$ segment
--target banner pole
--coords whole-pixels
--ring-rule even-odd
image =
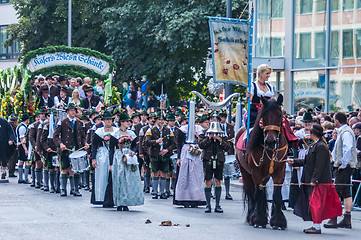
[[[253,34],[254,14],[253,0],[251,0],[250,3],[251,3],[250,6],[251,11],[250,12],[250,28],[249,35],[250,33],[249,44],[249,62],[248,67],[249,65],[248,72],[248,92],[251,92],[252,76],[252,60],[253,38]],[[248,102],[247,117],[247,142],[249,138],[250,124],[250,108],[251,102],[250,98],[248,98]]]

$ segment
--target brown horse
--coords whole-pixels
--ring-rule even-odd
[[[265,186],[271,176],[272,176],[275,185],[283,183],[285,174],[285,162],[281,161],[287,156],[288,148],[287,141],[282,133],[283,117],[281,106],[283,102],[283,97],[281,94],[277,100],[268,100],[261,98],[263,106],[258,115],[252,131],[251,131],[245,152],[236,148],[236,158],[239,164],[244,184],[245,200],[248,206],[247,221],[251,226],[265,228],[268,222],[268,209],[266,195],[266,190]],[[282,211],[282,203],[281,186],[274,186],[273,200],[271,218],[269,223],[273,229],[286,229],[287,225],[286,219]],[[241,128],[236,136],[236,142],[245,130],[245,128]]]

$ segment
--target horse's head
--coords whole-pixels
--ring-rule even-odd
[[[283,122],[283,116],[281,108],[283,101],[283,95],[280,94],[277,100],[268,100],[264,98],[261,98],[263,105],[261,116],[259,123],[260,126],[263,130],[264,140],[264,144],[267,149],[272,150],[276,150],[278,146],[280,136]]]

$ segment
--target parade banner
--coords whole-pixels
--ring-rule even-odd
[[[213,77],[215,82],[231,83],[236,84],[248,85],[248,79],[249,37],[249,28],[250,24],[249,21],[245,21],[238,19],[216,19],[210,18],[209,23],[211,40],[213,61]]]
[[[34,58],[30,59],[29,63],[27,64],[27,68],[32,72],[34,72],[44,68],[53,67],[51,66],[67,65],[78,66],[87,68],[96,72],[99,74],[104,75],[108,73],[110,67],[109,63],[104,60],[82,54],[69,53],[61,52],[57,52],[55,53],[48,53],[41,55],[39,55]]]

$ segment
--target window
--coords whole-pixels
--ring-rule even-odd
[[[300,34],[299,47],[299,58],[310,58],[311,56],[311,33],[302,33]]]
[[[339,9],[339,0],[332,0],[331,5],[332,11],[338,11]]]
[[[326,1],[328,0],[318,0],[317,3],[317,12],[325,12],[326,10]]]
[[[353,31],[351,30],[344,30],[343,33],[343,58],[352,58],[353,56]]]
[[[319,32],[315,34],[315,58],[318,59],[324,59],[325,57],[325,32]]]
[[[339,56],[339,40],[338,42],[339,36],[339,31],[332,31],[331,34],[331,58],[338,58]]]
[[[271,40],[271,56],[275,57],[278,56],[283,56],[282,46],[283,46],[282,42],[282,38],[278,37],[272,37]]]
[[[354,8],[354,0],[343,0],[343,10],[350,10]]]
[[[356,44],[355,42],[356,48],[356,54],[357,58],[361,58],[361,29],[357,29],[359,30],[356,30],[355,34],[356,40],[355,38]]]
[[[272,18],[283,18],[284,16],[284,0],[272,0]]]
[[[4,43],[7,39],[8,37],[7,30],[7,26],[0,26],[0,59],[4,60],[5,59],[16,59],[20,52],[19,49],[19,44],[17,43],[15,43],[11,46],[5,47]]]
[[[312,13],[313,5],[313,0],[299,0],[300,4],[300,13],[303,14]]]

